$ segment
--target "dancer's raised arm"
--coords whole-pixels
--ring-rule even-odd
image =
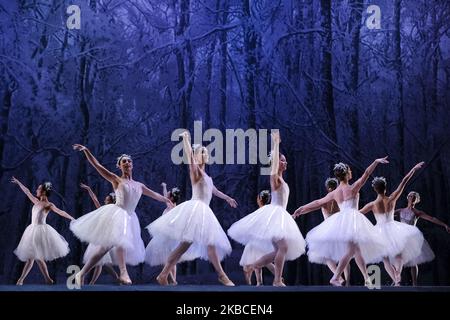
[[[352,186],[355,193],[359,192],[359,191],[366,182],[377,166],[379,164],[386,164],[390,162],[386,159],[389,157],[385,156],[387,157],[377,159],[368,167],[367,168],[363,174]]]
[[[30,200],[31,201],[35,204],[39,202],[39,199],[34,196],[27,187],[26,187],[17,179],[13,176],[11,179],[11,183],[17,184],[20,188],[27,196]]]
[[[86,157],[91,164],[98,172],[101,176],[113,184],[114,189],[116,189],[120,181],[120,178],[115,174],[111,172],[101,165],[98,161],[92,154],[88,148],[82,145],[78,144],[74,144],[72,149],[79,151],[83,151]]]
[[[162,182],[161,185],[163,188],[163,195],[164,197],[168,197],[167,184],[164,182]]]
[[[94,203],[95,207],[98,208],[101,206],[100,202],[99,202],[97,197],[90,187],[88,185],[81,183],[80,182],[80,187],[88,191],[89,195],[91,199]]]
[[[238,204],[237,204],[236,200],[235,200],[229,196],[219,190],[214,186],[213,187],[213,191],[212,191],[214,195],[226,201],[232,208],[236,208]]]
[[[200,178],[200,174],[199,170],[198,165],[194,160],[193,150],[191,145],[190,136],[188,131],[185,131],[179,135],[183,138],[183,149],[188,161],[190,172],[190,173],[195,179],[195,181],[199,179]]]
[[[402,180],[401,182],[395,191],[390,195],[390,199],[394,201],[397,201],[404,189],[406,185],[412,177],[416,171],[420,169],[424,164],[424,162],[420,162],[414,166]]]
[[[48,207],[48,209],[56,213],[61,216],[66,218],[70,220],[75,220],[71,215],[66,212],[62,210],[57,207],[52,203],[50,203]]]

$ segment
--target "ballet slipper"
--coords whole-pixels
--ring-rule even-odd
[[[46,284],[49,285],[53,285],[54,283],[54,282],[51,278],[47,278],[49,279],[46,279]]]
[[[23,284],[23,280],[21,280],[19,279],[16,283],[17,286],[22,286]]]
[[[219,282],[226,286],[235,286],[235,284],[225,275],[221,275],[223,276],[219,276],[218,279]]]
[[[159,275],[158,275],[156,279],[159,284],[163,286],[167,286],[168,284],[167,276],[165,277],[164,278],[161,274]]]
[[[81,274],[81,272],[78,272],[75,276],[75,283],[78,287],[82,288],[81,287],[83,284],[83,278]]]
[[[342,285],[340,281],[337,279],[333,279],[333,278],[328,282],[333,286],[341,287]]]
[[[276,282],[274,280],[273,285],[273,286],[278,287],[286,287],[286,286],[282,281]]]

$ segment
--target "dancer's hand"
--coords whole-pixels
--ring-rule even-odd
[[[166,198],[165,202],[167,206],[167,207],[171,209],[175,207],[175,205],[170,199]]]
[[[74,150],[78,151],[82,151],[87,150],[87,147],[84,146],[80,144],[74,144],[73,147]]]
[[[226,200],[229,205],[233,208],[236,208],[238,205],[236,201],[235,199],[234,201],[234,199],[230,197],[231,198],[229,198]]]
[[[388,156],[387,156],[383,158],[376,159],[375,162],[379,164],[386,164],[390,162],[387,160]]]
[[[294,219],[301,215],[303,212],[303,206],[299,207],[299,208],[295,210],[294,214],[292,215]]]
[[[445,228],[448,233],[450,233],[450,228],[447,224],[445,227]]]
[[[280,134],[278,130],[274,130],[276,131],[272,131],[271,134],[273,142],[277,143],[281,143],[281,139]]]
[[[88,185],[81,183],[80,182],[80,187],[86,190],[90,190],[91,189]]]
[[[421,162],[417,164],[413,167],[413,171],[414,169],[415,171],[421,169],[424,164],[423,160],[422,162]]]
[[[187,131],[185,131],[178,135],[184,139],[190,138],[189,137],[189,131],[185,130]]]
[[[11,179],[11,183],[19,185],[20,183],[20,181],[13,176]]]
[[[162,182],[161,185],[163,187],[167,186],[168,185],[164,182]]]

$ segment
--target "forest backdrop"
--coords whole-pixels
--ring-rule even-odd
[[[201,119],[204,128],[281,129],[282,150],[288,161],[286,179],[290,187],[289,211],[324,194],[323,182],[330,175],[333,164],[341,160],[350,164],[356,177],[377,157],[389,155],[391,164],[377,168],[375,175],[386,176],[390,191],[415,163],[423,160],[427,165],[405,189],[420,191],[423,200],[417,207],[450,224],[450,36],[450,2],[445,0],[296,0],[130,0],[0,1],[0,186],[0,283],[14,283],[24,265],[12,254],[26,226],[30,223],[31,205],[19,188],[9,183],[13,174],[33,191],[44,180],[52,180],[56,192],[50,200],[76,217],[94,209],[88,195],[78,186],[81,182],[89,184],[102,200],[112,187],[96,173],[81,154],[73,151],[71,145],[76,142],[88,146],[101,163],[115,171],[115,158],[123,152],[134,157],[134,178],[161,192],[160,182],[181,188],[186,199],[191,196],[186,166],[174,166],[170,160],[172,130],[179,128],[192,129],[193,121]],[[233,196],[240,206],[233,210],[217,197],[211,205],[224,229],[256,208],[257,191],[269,187],[267,177],[259,177],[259,165],[211,165],[208,170],[218,188]],[[442,228],[420,220],[418,224],[436,254],[434,261],[420,268],[419,284],[450,285],[450,235]],[[69,256],[48,264],[51,275],[63,282],[67,265],[80,263],[85,247],[71,234],[67,220],[53,214],[46,220],[69,241],[71,249]],[[325,267],[311,264],[303,257],[287,264],[285,277],[288,284],[327,284],[331,274]],[[211,279],[210,283],[216,283],[211,267],[205,261],[182,263],[179,274],[190,283]],[[144,197],[137,208],[145,244],[150,240],[144,227],[161,215],[163,205]],[[233,242],[234,252],[223,264],[235,282],[244,282],[238,263],[242,247]],[[160,269],[142,265],[131,269],[133,281],[140,283],[151,283]],[[81,7],[81,29],[68,29],[66,9],[71,3]],[[381,10],[381,29],[370,29],[366,26],[367,6],[377,4]],[[323,220],[317,211],[296,220],[303,235]],[[368,183],[361,191],[361,205],[374,198],[375,194]],[[362,279],[353,264],[353,284],[362,284]],[[38,270],[33,270],[29,282],[42,281]],[[397,206],[406,205],[406,191]]]

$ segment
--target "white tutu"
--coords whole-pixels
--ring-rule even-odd
[[[273,242],[283,239],[286,240],[288,248],[286,255],[286,260],[293,260],[302,255],[305,251],[305,241],[295,221],[292,217],[282,206],[274,204],[270,204],[262,207],[234,223],[228,230],[228,235],[236,241],[245,245],[252,244],[241,261],[246,264],[251,264],[255,262],[262,256],[275,250]]]
[[[376,232],[385,240],[385,254],[389,257],[391,261],[395,260],[396,256],[401,255],[403,262],[406,263],[420,255],[422,246],[424,239],[420,231],[414,227],[394,220],[376,224],[375,227]]]
[[[145,249],[140,232],[141,232],[139,222],[135,212],[128,213],[127,211],[115,204],[109,204],[101,207],[79,218],[71,223],[70,228],[77,237],[81,240],[89,243],[107,248],[118,247],[122,247],[126,249],[126,263],[132,265],[136,265],[144,261],[145,253]],[[114,261],[114,250],[110,250]]]
[[[207,247],[210,245],[214,245],[220,261],[231,252],[231,245],[226,235],[216,217],[208,205],[203,200],[190,200],[182,203],[160,217],[148,226],[147,229],[153,238],[147,249],[147,261],[152,265],[163,264],[167,259],[169,253],[181,242],[188,242],[193,243],[179,261],[184,261],[193,260],[197,258],[208,260]]]
[[[96,245],[92,244],[89,244],[84,254],[83,258],[83,262],[85,265],[89,259],[95,254],[96,254],[101,247],[101,246]],[[99,265],[112,264],[112,260],[111,257],[110,252],[107,252],[96,265]]]
[[[420,254],[416,257],[408,261],[403,265],[407,267],[411,267],[431,261],[435,258],[435,257],[434,253],[426,240],[424,238],[420,252]],[[414,228],[418,228],[416,227],[414,226]]]
[[[243,266],[251,265],[252,264],[258,260],[263,256],[269,252],[262,250],[256,245],[252,243],[248,243],[244,248],[239,264]],[[272,247],[272,251],[276,248]]]
[[[18,246],[14,252],[21,261],[26,261],[30,259],[49,261],[66,256],[70,251],[66,240],[52,227],[46,224],[30,224],[25,230],[19,243]]]
[[[341,205],[340,204],[341,211],[332,215],[310,231],[306,236],[306,240],[308,247],[308,257],[309,261],[315,263],[326,264],[327,260],[338,261],[347,253],[350,242],[358,244],[364,260],[368,263],[381,261],[385,253],[385,243],[381,236],[375,231],[374,226],[365,216],[355,209]]]

